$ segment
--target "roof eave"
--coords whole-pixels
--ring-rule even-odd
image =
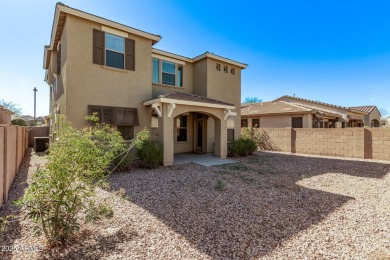
[[[67,6],[61,5],[57,5],[57,7],[59,11],[92,21],[102,24],[106,25],[113,28],[124,31],[129,33],[138,35],[152,40],[154,44],[161,40],[162,36],[153,34],[133,28],[113,21],[82,11]]]
[[[201,102],[184,100],[168,98],[154,98],[156,99],[147,100],[142,102],[144,106],[147,106],[158,103],[170,103],[182,105],[187,105],[198,106],[216,108],[229,109],[233,109],[237,108],[235,106],[220,104],[214,104],[205,102]]]
[[[108,20],[104,18],[75,9],[64,5],[60,3],[56,3],[55,11],[52,28],[50,40],[50,45],[46,45],[45,48],[44,58],[46,58],[44,61],[44,69],[47,69],[50,62],[50,57],[48,54],[49,51],[53,50],[58,27],[59,19],[61,14],[69,14],[88,20],[114,28],[129,33],[137,35],[152,40],[153,45],[161,40],[161,36],[145,32],[113,21]]]
[[[204,53],[192,59],[193,63],[194,62],[201,60],[205,58],[210,58],[222,61],[227,63],[232,64],[241,68],[241,69],[245,69],[249,66],[246,64],[242,63],[226,58],[220,56],[207,52]]]

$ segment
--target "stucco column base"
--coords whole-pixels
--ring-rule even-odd
[[[216,119],[215,122],[214,128],[215,134],[214,132],[215,138],[215,150],[214,155],[220,158],[226,158],[227,156],[227,120]]]
[[[173,127],[173,117],[168,117],[167,114],[167,104],[163,104],[162,107],[162,117],[159,117],[158,122],[158,140],[162,143],[163,143],[164,148],[163,163],[164,166],[169,166],[173,164],[174,156]]]

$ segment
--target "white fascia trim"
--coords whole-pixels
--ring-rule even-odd
[[[109,26],[110,27],[123,31],[150,39],[157,42],[161,40],[161,36],[156,35],[141,31],[112,21],[90,14],[71,8],[65,6],[59,5],[57,6],[59,11],[63,12],[76,16],[92,21]]]
[[[192,59],[184,57],[184,56],[177,55],[172,53],[157,49],[153,48],[152,51],[152,57],[154,53],[155,54],[160,55],[162,56],[171,58],[179,60],[186,62],[192,62]]]
[[[224,105],[220,104],[213,104],[201,102],[190,101],[174,99],[164,98],[159,98],[155,99],[143,102],[144,107],[145,106],[152,105],[156,103],[173,103],[177,105],[186,105],[203,107],[218,108],[227,109],[231,109],[231,110],[235,109],[235,106]]]
[[[175,59],[160,55],[156,54],[153,54],[152,52],[152,57],[155,58],[166,61],[169,61],[177,64],[184,65],[185,65],[185,62],[180,60]]]
[[[192,59],[194,63],[195,62],[199,60],[203,59],[207,57],[212,58],[216,60],[217,60],[230,64],[237,66],[243,69],[245,69],[249,66],[246,64],[245,64],[238,62],[222,57],[221,57],[207,52],[203,54],[196,57]]]
[[[125,38],[128,38],[129,36],[130,35],[126,32],[120,31],[122,30],[113,29],[113,28],[102,25],[101,26],[101,30],[107,33],[111,34]]]

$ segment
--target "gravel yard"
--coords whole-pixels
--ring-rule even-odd
[[[43,237],[33,237],[31,222],[22,218],[20,213],[12,201],[21,196],[29,178],[39,164],[44,164],[44,157],[33,154],[26,157],[10,192],[10,200],[0,211],[0,216],[15,214],[17,218],[9,227],[8,233],[0,233],[0,246],[35,246],[44,251],[29,252],[20,248],[12,253],[0,251],[0,259],[15,258],[41,259],[45,258],[80,259],[273,259],[330,259],[335,258],[372,259],[390,259],[390,164],[302,156],[260,152],[253,156],[239,159],[239,163],[222,166],[206,167],[190,164],[185,164],[151,170],[135,169],[128,173],[117,173],[110,176],[111,190],[98,190],[99,198],[112,205],[114,212],[114,218],[87,225],[68,245],[50,252],[46,250]]]

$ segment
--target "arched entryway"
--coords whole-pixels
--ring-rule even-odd
[[[231,110],[236,109],[234,105],[190,94],[180,93],[174,93],[174,95],[161,97],[143,102],[145,106],[149,105],[154,108],[158,116],[158,140],[164,144],[164,165],[173,165],[174,153],[185,152],[192,152],[196,151],[202,153],[209,152],[209,148],[212,143],[214,155],[220,158],[226,158],[227,154],[227,119],[237,114]]]

